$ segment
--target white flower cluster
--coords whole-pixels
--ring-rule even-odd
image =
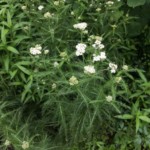
[[[100,50],[104,48],[105,47],[104,44],[101,43],[101,39],[97,39],[93,45],[92,46],[96,49],[100,49]]]
[[[107,0],[106,5],[111,6],[115,3],[112,1],[108,1]]]
[[[42,11],[41,10],[45,7],[42,5],[41,5],[39,7],[38,5],[38,10]]]
[[[53,82],[52,87],[53,90],[56,89],[57,86],[55,82],[54,84]]]
[[[31,47],[30,49],[30,53],[33,55],[40,55],[42,52],[42,48],[40,44],[36,44],[38,45],[35,45],[35,47]],[[49,50],[47,48],[45,51],[44,49],[44,54],[48,54],[49,52]]]
[[[96,72],[94,66],[90,65],[86,66],[84,68],[84,73],[89,74],[94,74]]]
[[[117,65],[113,63],[109,63],[109,68],[111,69],[111,73],[116,73],[116,71],[118,67]]]
[[[123,65],[123,68],[122,66],[123,70],[127,70],[126,71],[128,70],[128,66],[127,65]]]
[[[82,22],[83,23],[74,24],[73,26],[75,29],[79,29],[83,31],[84,30],[86,29],[87,25],[87,23],[86,22]]]
[[[4,144],[6,146],[8,146],[12,143],[8,140],[6,140]]]
[[[106,53],[104,52],[100,52],[100,54],[99,55],[93,54],[93,62],[100,61],[102,61],[106,59]]]
[[[24,5],[22,6],[21,7],[22,10],[26,10],[27,8],[28,7]]]
[[[76,56],[80,56],[84,54],[85,52],[85,48],[86,50],[87,45],[82,43],[80,43],[76,45]]]
[[[116,83],[120,83],[122,81],[122,77],[116,77],[115,80]]]
[[[76,77],[74,76],[72,76],[69,80],[69,84],[73,86],[74,85],[78,84],[78,81]]]
[[[53,64],[55,68],[59,66],[59,63],[58,62],[54,62]]]
[[[107,102],[111,102],[113,99],[113,97],[109,95],[107,97],[106,95],[106,100]]]
[[[59,1],[54,1],[54,5],[58,6],[60,3]]]
[[[54,14],[49,13],[51,12],[47,12],[44,14],[44,18],[51,18]]]
[[[30,49],[30,53],[33,55],[38,55],[42,53],[42,51],[41,53],[42,49],[41,45],[37,44],[37,45],[34,46],[36,47],[31,47]]]
[[[22,148],[24,149],[28,149],[29,147],[29,142],[25,141],[23,141],[22,144]]]

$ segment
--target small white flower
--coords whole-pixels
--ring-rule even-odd
[[[72,10],[71,13],[71,15],[74,15],[75,14]]]
[[[97,8],[96,10],[97,12],[101,11],[101,8]]]
[[[100,61],[101,57],[100,59],[100,55],[97,55],[93,54],[93,62]]]
[[[41,51],[42,49],[41,45],[40,44],[36,44],[35,47],[37,49]]]
[[[60,3],[59,1],[54,1],[54,5],[58,6]]]
[[[45,55],[49,53],[49,50],[44,50],[44,53]]]
[[[106,95],[106,101],[111,102],[113,100],[112,96],[108,95],[107,97]]]
[[[83,32],[84,34],[88,34],[88,30],[84,30]]]
[[[108,1],[107,0],[106,5],[111,6],[115,3],[112,1]]]
[[[100,49],[100,50],[104,48],[105,47],[104,44],[101,43],[101,40],[98,40],[98,38],[92,46],[96,49]]]
[[[37,55],[41,54],[42,47],[40,47],[42,46],[38,44],[36,45],[34,46],[36,47],[31,47],[30,49],[30,53],[33,55]]]
[[[100,52],[100,58],[102,61],[106,59],[106,53],[104,52]]]
[[[83,29],[84,31],[87,26],[87,23],[86,22],[82,22],[82,23],[75,24],[72,26],[76,29],[79,29],[83,31]]]
[[[116,71],[118,67],[117,65],[113,63],[109,63],[109,68],[111,69],[111,73],[116,73]]]
[[[33,55],[37,55],[41,54],[41,51],[35,48],[31,47],[30,49],[30,53]]]
[[[54,64],[53,64],[55,68],[59,66],[59,63],[58,62],[54,62]]]
[[[84,54],[85,52],[85,48],[86,50],[87,45],[82,43],[80,43],[76,45],[76,56],[80,56]]]
[[[22,11],[23,10],[26,10],[27,8],[27,6],[23,5],[25,6],[21,6]]]
[[[84,68],[84,73],[89,74],[94,74],[96,72],[94,66],[90,65],[86,66]]]
[[[5,146],[9,146],[11,144],[9,140],[6,140],[4,144]]]
[[[115,80],[116,83],[119,83],[122,79],[122,77],[116,77]]]
[[[106,53],[104,52],[100,52],[100,54],[98,55],[93,54],[93,62],[98,61],[102,61],[106,59]]]
[[[44,18],[51,18],[52,16],[53,15],[49,12],[47,12],[44,14]]]
[[[94,39],[101,41],[104,39],[100,36],[95,36]]]
[[[23,141],[22,144],[22,148],[24,149],[28,149],[29,147],[29,142],[25,141]]]
[[[66,56],[67,58],[67,52],[61,52],[60,55],[61,58],[64,59],[65,59]]]
[[[74,85],[78,84],[78,81],[76,77],[74,76],[73,76],[69,79],[69,83],[70,85]]]
[[[41,10],[45,7],[42,5],[41,5],[39,7],[38,5],[38,10],[42,11]]]
[[[127,65],[123,65],[122,67],[124,70],[128,70],[128,66]]]
[[[52,89],[56,89],[57,86],[56,83],[53,83],[52,85]]]

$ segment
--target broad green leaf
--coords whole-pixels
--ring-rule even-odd
[[[21,61],[15,64],[16,65],[30,65],[32,63],[29,61]]]
[[[11,16],[9,10],[7,13],[7,18],[8,26],[11,27],[12,25]]]
[[[146,116],[139,116],[139,120],[140,119],[143,121],[150,123],[150,118]]]
[[[136,118],[136,134],[138,132],[140,125],[140,121],[138,115]]]
[[[142,72],[141,70],[137,69],[137,71],[139,75],[144,82],[147,82],[147,80],[145,76]]]
[[[17,70],[12,71],[8,72],[10,73],[11,79],[13,79],[17,73]]]
[[[8,50],[16,54],[20,54],[19,53],[15,48],[11,46],[7,46],[7,50]]]
[[[114,117],[121,119],[126,119],[124,120],[129,119],[133,119],[133,116],[129,114],[126,114],[122,115],[118,115]]]
[[[26,74],[30,75],[31,73],[28,69],[20,65],[17,65],[17,66],[20,70]]]
[[[8,30],[4,29],[4,26],[1,30],[1,39],[3,44],[6,45],[6,36],[8,32]]]
[[[127,2],[128,6],[133,7],[138,7],[136,6],[144,5],[146,1],[147,0],[127,0]]]

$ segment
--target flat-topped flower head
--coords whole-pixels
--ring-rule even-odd
[[[123,65],[122,68],[124,70],[128,70],[128,66],[127,65]]]
[[[24,5],[22,6],[21,7],[22,10],[26,10],[27,8],[28,7]]]
[[[116,77],[115,80],[116,83],[120,83],[122,79],[122,77]]]
[[[29,147],[29,142],[25,141],[23,141],[22,144],[22,148],[24,149],[28,149]]]
[[[109,63],[109,67],[111,70],[110,69],[111,73],[116,73],[116,71],[118,67],[117,65],[113,63]]]
[[[44,50],[44,53],[45,55],[49,53],[49,50],[47,49],[48,50]]]
[[[112,96],[108,95],[107,97],[106,95],[106,100],[107,102],[111,102],[113,100]]]
[[[39,7],[38,5],[38,10],[42,11],[41,10],[45,7],[42,5],[41,5]]]
[[[76,29],[85,30],[87,26],[87,23],[85,22],[80,22],[82,23],[75,24],[72,26]]]
[[[93,54],[93,62],[100,61],[102,61],[106,59],[106,53],[104,52],[100,52],[100,54],[99,55]]]
[[[76,77],[74,76],[72,76],[69,80],[69,84],[73,86],[74,85],[78,84],[78,81]]]
[[[6,140],[4,144],[5,146],[9,146],[11,144],[9,140]]]
[[[59,63],[58,62],[54,62],[53,65],[55,68],[59,66]]]
[[[80,43],[76,45],[76,56],[80,56],[84,54],[85,52],[85,48],[86,50],[87,45],[82,43]]]
[[[108,1],[107,0],[106,5],[111,6],[115,3],[112,1]]]
[[[98,40],[98,38],[93,45],[92,44],[93,48],[97,49],[101,49],[100,50],[104,48],[105,47],[104,44],[101,43],[101,39]]]
[[[41,51],[42,49],[41,45],[37,44],[37,45],[34,46],[36,47],[31,47],[30,49],[30,53],[33,55],[38,55],[42,53]]]
[[[94,66],[90,65],[86,66],[84,68],[84,73],[89,74],[94,74],[96,72]]]
[[[100,55],[93,54],[93,62],[95,62],[100,61],[101,57],[100,59]]]
[[[52,87],[53,90],[56,89],[57,86],[55,82],[54,84],[53,82]]]
[[[44,14],[44,18],[51,18],[53,14],[49,13],[51,12],[47,12]]]
[[[100,58],[102,61],[106,59],[106,53],[104,52],[100,52]]]

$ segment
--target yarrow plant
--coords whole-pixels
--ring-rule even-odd
[[[76,29],[80,29],[78,30],[84,31],[87,27],[87,23],[86,22],[83,22],[75,24],[72,26]]]
[[[118,67],[117,64],[111,63],[109,63],[109,66],[111,73],[116,73]]]
[[[30,53],[33,55],[38,55],[42,53],[42,51],[41,53],[42,49],[41,45],[37,44],[37,45],[34,46],[36,47],[31,47],[30,49]]]
[[[76,56],[80,56],[84,54],[85,52],[86,46],[87,48],[86,44],[80,43],[76,45]]]
[[[100,52],[100,54],[99,55],[93,54],[93,62],[100,61],[102,61],[106,59],[106,53],[104,52]]]
[[[40,0],[19,0],[1,0],[0,3],[1,8],[0,13],[1,24],[0,65],[0,111],[1,115],[0,124],[1,129],[0,132],[1,136],[0,149],[22,150],[20,149],[29,150],[68,149],[72,150],[121,149],[135,149],[136,142],[144,144],[137,148],[149,149],[144,142],[146,137],[150,131],[149,124],[150,120],[148,114],[143,113],[149,105],[148,99],[149,95],[149,84],[147,78],[144,74],[147,73],[149,61],[145,66],[141,66],[148,56],[144,54],[148,50],[149,40],[149,31],[148,24],[149,20],[144,21],[139,19],[141,15],[134,17],[129,15],[134,14],[134,8],[128,9],[128,4],[133,5],[132,0],[123,1],[115,0],[97,0],[93,1],[81,0],[48,0],[44,1]],[[125,135],[130,131],[139,139],[134,140],[130,133],[128,136],[132,138],[128,141]],[[122,117],[127,117],[128,120],[117,121]],[[143,55],[144,59],[139,58],[138,54]],[[141,22],[143,23],[139,30],[137,29]],[[143,5],[137,9],[144,9]],[[132,111],[134,105],[136,110]],[[140,6],[140,2],[135,4]],[[142,69],[137,69],[140,65]],[[142,131],[146,132],[143,135]],[[138,114],[131,114],[134,112]],[[139,124],[134,127],[136,123]]]
[[[84,73],[87,74],[94,74],[96,71],[94,67],[95,66],[89,65],[87,66],[85,66],[84,69]]]
[[[25,141],[23,141],[22,144],[22,149],[24,149],[24,150],[29,148],[29,142]]]
[[[73,86],[74,85],[78,84],[78,81],[76,77],[74,76],[72,76],[69,80],[69,84]]]
[[[104,44],[101,43],[101,40],[96,40],[94,44],[92,46],[96,49],[100,49],[100,50],[104,48],[105,47]]]

